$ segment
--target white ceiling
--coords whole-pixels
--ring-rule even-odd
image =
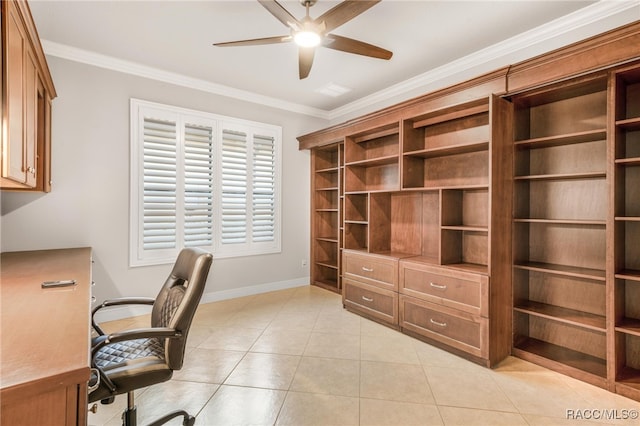
[[[616,14],[629,22],[640,19],[640,4],[638,0],[601,2],[574,0],[501,1],[385,0],[332,32],[391,50],[394,54],[389,62],[318,47],[310,76],[304,80],[298,79],[297,48],[293,43],[245,47],[214,47],[211,43],[289,34],[289,30],[255,0],[207,1],[78,1],[30,0],[29,3],[47,54],[160,79],[321,117],[329,118],[356,106],[360,107],[392,87],[408,87],[407,82],[424,80],[431,72],[450,73],[468,63],[482,51],[487,58],[492,50],[511,41],[511,51],[526,48],[538,39],[558,37],[565,30],[574,30]],[[315,92],[329,83],[352,89],[341,97],[332,97]],[[294,16],[302,19],[305,10],[297,0],[281,0],[281,4]],[[309,12],[315,18],[340,2],[329,0],[320,0]]]

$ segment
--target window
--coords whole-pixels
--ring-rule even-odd
[[[137,266],[174,262],[179,251],[184,247],[203,247],[219,258],[280,252],[280,174],[281,127],[131,99],[131,168],[130,265]]]

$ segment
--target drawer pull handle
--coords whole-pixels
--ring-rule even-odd
[[[69,280],[64,280],[48,281],[42,282],[41,287],[42,288],[44,289],[49,288],[62,287],[75,286],[76,284],[76,280],[72,279],[67,279]]]
[[[365,296],[362,296],[362,299],[367,302],[373,302],[374,299],[373,298],[369,298]]]
[[[363,271],[368,272],[372,272],[375,270],[372,268],[368,268],[363,266],[362,269]]]
[[[447,325],[448,324],[440,322],[433,320],[435,319],[430,319],[430,322],[435,325],[442,327],[446,327]]]
[[[430,286],[434,288],[445,290],[448,287],[445,285],[439,285],[435,283],[431,282],[430,281]]]

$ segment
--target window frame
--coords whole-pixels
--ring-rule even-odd
[[[129,211],[130,227],[129,250],[129,266],[133,267],[173,263],[178,253],[185,245],[183,234],[185,220],[184,205],[184,130],[186,125],[197,125],[212,126],[213,177],[212,188],[212,245],[199,246],[213,253],[216,258],[230,258],[280,253],[281,249],[282,131],[281,126],[241,119],[195,110],[131,98],[130,103],[130,200]],[[145,118],[152,117],[176,123],[176,186],[176,238],[175,247],[162,249],[145,249],[143,245],[144,213],[144,132]],[[247,213],[246,218],[247,240],[243,243],[226,244],[222,242],[222,139],[224,131],[241,131],[247,133],[247,161],[246,166],[247,176],[246,201]],[[254,134],[273,141],[273,240],[253,242],[252,223],[254,217],[253,204],[254,158],[253,150]]]

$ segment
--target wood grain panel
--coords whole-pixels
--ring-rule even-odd
[[[369,285],[346,278],[344,281],[343,302],[347,308],[361,312],[368,316],[375,318],[391,325],[397,326],[398,322],[398,293]]]
[[[414,262],[409,258],[400,261],[399,289],[401,293],[414,297],[474,314],[488,317],[488,301],[489,281],[487,276],[466,273],[451,269],[428,265],[420,262]]]
[[[487,320],[483,318],[474,316],[463,312],[404,295],[400,295],[400,327],[424,336],[447,344],[476,356],[486,357],[487,349],[486,332]]]
[[[381,288],[385,288],[393,291],[397,291],[398,275],[398,259],[386,256],[381,256],[344,250],[343,257],[344,272],[345,276],[349,276],[353,279]]]

